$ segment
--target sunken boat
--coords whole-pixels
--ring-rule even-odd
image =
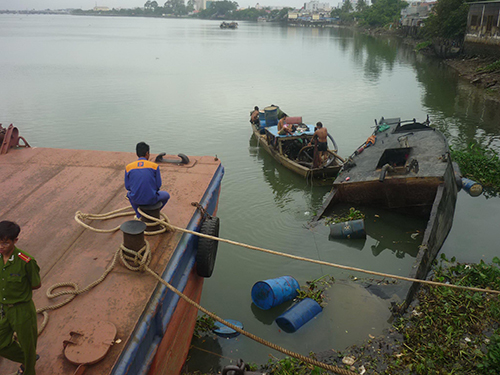
[[[290,127],[292,133],[282,135],[278,130],[278,120],[282,118],[285,114],[276,106],[270,106],[259,112],[259,120],[251,124],[254,135],[262,147],[279,163],[288,169],[300,175],[305,178],[334,178],[342,168],[344,159],[337,154],[338,150],[337,144],[332,136],[328,133],[328,149],[322,159],[317,155],[318,151],[314,144],[310,145],[312,139],[316,128],[312,125],[303,124],[301,116],[286,116],[285,125]]]
[[[421,123],[415,120],[403,121],[399,118],[382,118],[376,125],[373,133],[348,159],[333,184],[332,190],[314,220],[318,220],[333,213],[336,208],[344,204],[382,208],[408,215],[414,215],[428,218],[423,238],[409,276],[416,279],[425,279],[435,258],[446,238],[452,226],[455,207],[460,182],[458,166],[451,161],[449,147],[445,136],[438,130],[431,126],[428,118]],[[413,282],[406,294],[406,301],[410,302],[419,284]]]
[[[21,226],[21,233],[17,246],[31,254],[39,263],[42,286],[32,294],[36,309],[43,309],[63,302],[68,296],[48,297],[47,293],[58,283],[76,283],[74,287],[57,288],[53,294],[78,288],[82,289],[100,278],[114,262],[116,252],[124,242],[125,232],[98,233],[85,228],[74,219],[77,211],[99,215],[125,208],[132,214],[126,195],[123,178],[125,165],[137,159],[135,153],[30,147],[12,124],[3,135],[0,157],[0,188],[3,193],[0,197],[0,218],[15,221]],[[37,352],[40,356],[36,366],[37,374],[46,375],[80,374],[113,375],[179,374],[188,354],[198,312],[196,307],[182,299],[147,272],[133,272],[118,261],[100,284],[79,295],[67,304],[49,312],[47,325],[38,338]],[[173,225],[206,234],[218,235],[218,221],[216,214],[224,169],[219,159],[211,156],[166,156],[162,153],[155,158],[163,177],[163,189],[169,191],[172,197],[162,211]],[[199,303],[204,279],[212,274],[215,257],[213,244],[186,232],[169,230],[163,233],[147,236],[151,255],[149,267],[160,277],[192,300]],[[85,221],[94,227],[104,230],[131,223],[146,224],[125,216],[115,215],[106,221]],[[13,374],[20,365],[0,357],[0,374]],[[39,314],[39,330],[42,321]]]

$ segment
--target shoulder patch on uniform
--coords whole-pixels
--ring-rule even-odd
[[[28,256],[20,252],[18,253],[18,257],[27,263],[32,259]]]

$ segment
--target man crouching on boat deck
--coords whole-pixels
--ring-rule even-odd
[[[170,194],[165,191],[160,191],[162,183],[159,166],[155,163],[149,161],[150,153],[150,146],[144,142],[139,142],[136,146],[136,152],[139,159],[127,165],[125,173],[125,187],[128,191],[127,196],[138,218],[142,217],[138,211],[138,206],[151,205],[161,202],[163,208],[170,198]]]
[[[36,349],[38,333],[37,328],[37,314],[32,298],[32,290],[41,288],[40,269],[36,261],[32,256],[16,247],[20,230],[19,224],[9,221],[1,221],[0,226],[0,251],[2,262],[0,270],[0,356],[22,364],[16,374],[35,375],[35,365],[37,358]],[[12,339],[14,331],[17,336],[17,340]]]

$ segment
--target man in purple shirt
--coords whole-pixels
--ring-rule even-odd
[[[139,159],[127,165],[125,173],[125,187],[128,191],[127,196],[138,218],[142,217],[138,211],[138,206],[151,205],[161,202],[163,208],[170,198],[170,194],[165,191],[160,191],[162,183],[159,165],[149,161],[150,153],[150,147],[144,142],[139,142],[136,146],[136,152]]]

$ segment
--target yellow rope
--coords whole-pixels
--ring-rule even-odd
[[[271,250],[251,245],[244,244],[234,241],[208,235],[175,226],[171,224],[150,216],[142,212],[141,215],[151,220],[155,220],[169,228],[169,229],[191,234],[201,237],[218,241],[270,254],[286,257],[292,259],[333,267],[341,269],[369,274],[386,278],[391,278],[406,281],[419,283],[434,286],[440,286],[464,290],[496,294],[500,294],[498,290],[479,288],[448,284],[427,280],[418,279],[390,274],[353,267],[307,258]]]
[[[328,266],[350,271],[359,272],[376,276],[418,283],[433,286],[440,286],[457,289],[478,292],[496,294],[500,294],[498,290],[471,287],[443,283],[427,280],[418,279],[390,274],[337,264],[288,254],[238,242],[208,235],[175,226],[171,224],[166,216],[161,214],[164,219],[158,219],[143,212],[139,209],[140,214],[155,223],[150,225],[160,225],[166,229],[174,230],[221,242],[227,243],[233,245],[270,254],[281,256],[296,260],[304,261],[316,264]],[[107,215],[113,217],[128,208],[126,207],[106,214],[96,215],[82,214],[79,210],[75,216],[75,220],[87,228],[97,232],[102,232],[103,230],[94,228],[77,219],[81,217],[107,217]],[[129,216],[134,213],[133,211],[128,213]],[[118,226],[114,231],[120,228]],[[124,214],[118,216],[124,216]],[[144,234],[150,234],[146,232]]]

